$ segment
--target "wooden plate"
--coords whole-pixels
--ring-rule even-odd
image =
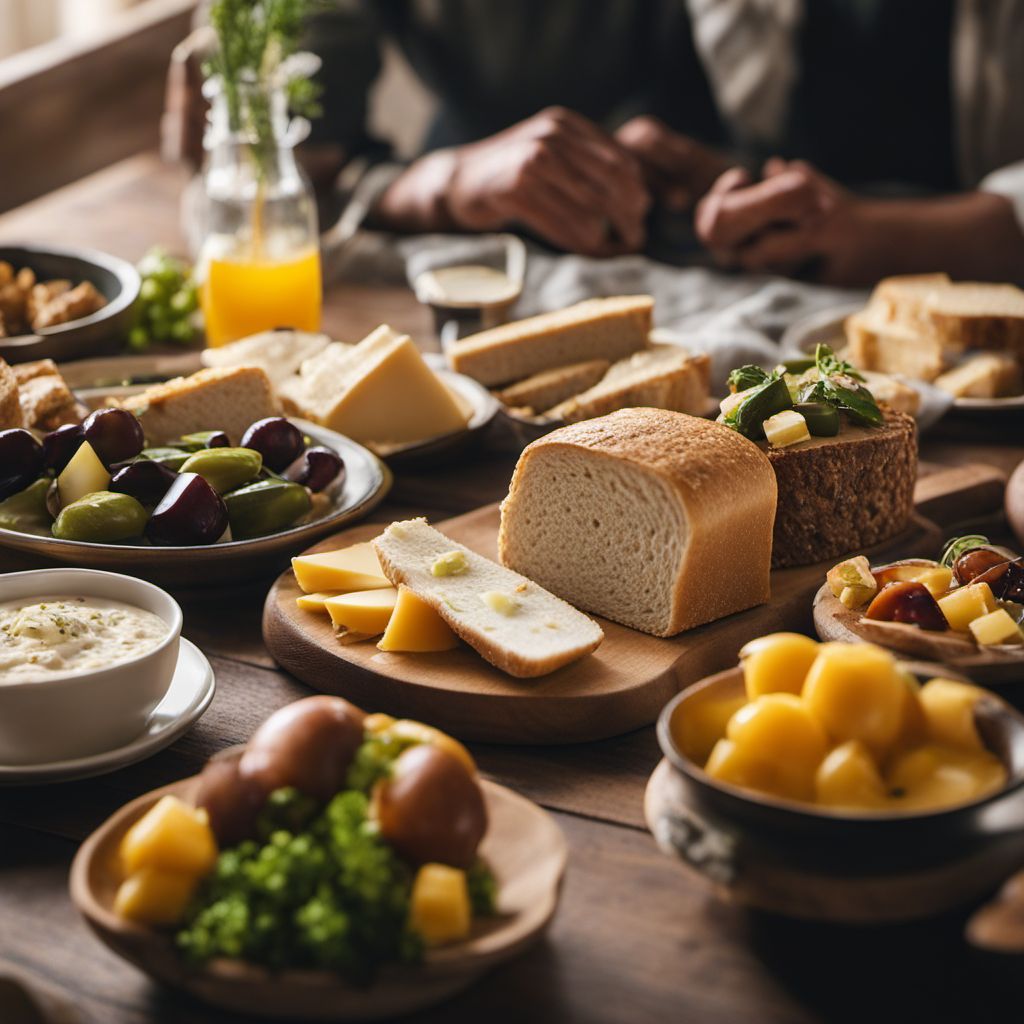
[[[773,572],[771,603],[667,639],[649,636],[618,624],[600,619],[606,637],[595,653],[551,674],[531,680],[516,680],[493,667],[467,646],[437,654],[407,654],[379,652],[373,641],[340,645],[326,616],[298,609],[294,600],[301,593],[290,570],[282,574],[269,593],[264,607],[263,634],[267,648],[281,666],[317,690],[342,695],[358,705],[425,720],[468,740],[530,744],[585,742],[620,734],[652,723],[668,699],[691,682],[735,663],[738,649],[750,639],[774,630],[807,628],[811,598],[829,565],[817,565]],[[435,525],[446,535],[488,558],[496,559],[499,506],[492,505]],[[915,519],[912,529],[884,547],[905,550],[907,545],[930,550],[939,544],[938,530],[926,520]],[[309,550],[329,550],[377,537],[382,527],[370,524],[332,537]]]
[[[70,869],[70,898],[96,934],[113,951],[155,979],[219,1007],[248,1015],[280,1017],[289,1020],[380,1020],[432,1005],[454,995],[495,965],[517,955],[539,939],[555,912],[567,858],[567,842],[551,817],[535,804],[497,784],[482,781],[489,817],[489,828],[480,851],[494,871],[498,884],[498,917],[475,924],[473,935],[465,941],[429,952],[421,966],[388,968],[370,988],[359,989],[324,971],[286,971],[277,973],[236,961],[220,960],[198,969],[188,966],[177,953],[168,934],[121,919],[112,910],[118,879],[115,869],[117,847],[126,830],[166,793],[190,800],[199,777],[192,777],[146,794],[124,806],[99,827],[81,846]]]
[[[1024,680],[1024,648],[1004,647],[982,649],[971,640],[953,632],[941,633],[924,630],[914,625],[866,620],[859,610],[849,610],[834,596],[827,585],[823,585],[814,597],[813,614],[815,629],[820,639],[847,642],[868,641],[887,648],[903,656],[945,664],[982,684],[993,685]]]
[[[347,438],[297,418],[292,421],[317,442],[338,451],[346,463],[345,481],[326,491],[334,506],[322,517],[264,537],[200,546],[173,547],[136,544],[106,544],[74,541],[0,528],[0,546],[34,555],[41,567],[56,564],[110,570],[137,576],[160,585],[185,588],[202,588],[255,579],[275,571],[287,558],[301,550],[307,544],[369,513],[385,497],[393,479],[387,467],[371,452]]]

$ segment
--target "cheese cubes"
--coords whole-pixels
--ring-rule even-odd
[[[787,447],[810,439],[810,434],[806,420],[800,413],[789,408],[764,420],[762,427],[769,444],[775,448]]]

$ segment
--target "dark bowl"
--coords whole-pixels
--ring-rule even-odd
[[[743,671],[739,667],[712,676],[681,693],[666,706],[658,720],[658,739],[666,760],[652,778],[647,801],[648,822],[663,848],[669,848],[732,900],[789,916],[853,922],[906,920],[933,914],[974,901],[993,889],[1024,857],[1024,716],[994,695],[980,700],[974,716],[987,747],[1005,763],[1009,780],[1002,789],[976,801],[939,810],[901,814],[844,813],[766,796],[712,779],[675,743],[672,724],[703,700],[743,695]],[[908,665],[921,678],[956,676],[938,666]]]
[[[17,270],[27,266],[34,271],[38,280],[69,279],[74,285],[89,280],[107,300],[107,305],[93,314],[31,334],[0,338],[0,357],[11,363],[47,358],[62,361],[107,354],[118,350],[133,322],[133,309],[141,284],[140,276],[132,264],[119,258],[93,250],[65,248],[44,248],[26,245],[0,246],[0,260],[9,262]]]

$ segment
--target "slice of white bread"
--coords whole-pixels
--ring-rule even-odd
[[[1011,354],[998,352],[984,352],[969,357],[962,363],[938,377],[934,382],[936,386],[956,397],[994,398],[1018,395],[1024,390],[1021,365]]]
[[[675,345],[655,345],[614,364],[596,385],[557,406],[546,413],[548,417],[569,423],[604,415],[623,408],[648,407],[700,415],[705,411],[709,395],[710,358],[705,354],[693,354]]]
[[[549,369],[591,359],[618,360],[645,347],[652,321],[653,299],[648,295],[591,299],[563,309],[502,325],[457,341],[448,352],[452,369],[472,377],[487,386],[503,385]]]
[[[386,449],[464,430],[470,414],[424,361],[411,338],[383,324],[355,346],[332,344],[302,365],[300,375],[285,382],[279,389],[280,395],[299,409],[304,416],[364,444]]]
[[[539,412],[550,408],[598,383],[611,367],[611,363],[605,359],[596,359],[572,364],[540,372],[496,392],[496,397],[508,407],[527,410],[531,412]]]
[[[515,677],[529,678],[547,674],[594,651],[604,637],[600,625],[532,581],[477,554],[444,536],[421,518],[392,524],[373,543],[385,576],[395,585],[403,584],[437,611],[450,628],[491,664]],[[459,551],[466,561],[464,570],[446,575],[434,575],[432,568],[440,557]]]
[[[148,443],[158,445],[172,441],[188,433],[209,430],[223,430],[234,444],[238,444],[247,428],[258,420],[279,414],[280,408],[267,374],[258,366],[206,367],[187,377],[174,379],[151,387],[139,394],[125,399],[120,404],[140,418]]]
[[[936,288],[951,285],[951,280],[946,273],[930,273],[926,274],[893,276],[880,280],[872,292],[869,302],[869,308],[881,320],[915,327],[921,323],[921,312],[925,302]]]
[[[848,344],[848,359],[859,369],[889,374],[901,374],[927,381],[933,380],[949,366],[949,356],[940,340],[924,334],[902,323],[883,320],[871,306],[848,317],[845,322],[845,331]]]
[[[530,444],[520,456],[502,510],[499,545],[501,563],[531,578],[578,607],[654,635],[669,636],[768,601],[773,527],[777,501],[776,477],[768,458],[755,444],[721,424],[675,412],[652,409],[625,409],[604,417],[563,427]]]
[[[926,298],[921,313],[931,333],[947,347],[955,350],[972,349],[1006,350],[1024,357],[1024,291],[1012,285],[960,282],[955,284],[934,289]]]
[[[205,349],[201,355],[202,364],[209,367],[258,366],[264,370],[274,386],[278,387],[287,379],[298,372],[303,362],[322,351],[332,342],[326,334],[306,332],[288,329],[278,329],[255,334],[224,346]]]
[[[18,381],[13,370],[4,360],[0,359],[0,429],[19,428],[24,425],[23,416],[19,396]]]

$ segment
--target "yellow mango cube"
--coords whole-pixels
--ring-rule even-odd
[[[144,867],[131,875],[121,883],[115,896],[114,911],[120,916],[143,924],[157,926],[170,926],[180,922],[200,883],[200,879],[194,875],[166,871],[151,867]]]
[[[802,697],[835,743],[858,739],[867,745],[876,756],[883,756],[899,737],[906,703],[906,684],[891,653],[871,644],[847,644],[834,642],[820,645],[818,655],[807,676]]]
[[[327,599],[337,596],[343,592],[334,590],[316,592],[309,594],[303,594],[296,598],[296,604],[300,609],[313,612],[327,614],[325,603]]]
[[[344,594],[325,600],[325,606],[336,629],[342,629],[361,634],[373,636],[384,632],[395,608],[399,591],[394,588],[362,591]]]
[[[764,636],[749,642],[739,651],[747,696],[750,701],[766,693],[782,692],[800,694],[808,671],[815,660],[820,646],[818,642],[801,634],[782,632]]]
[[[1003,607],[973,620],[969,623],[969,630],[978,644],[984,646],[1012,644],[1019,644],[1024,642],[1024,635],[1015,621]]]
[[[886,798],[885,783],[869,750],[860,741],[852,740],[839,745],[829,753],[819,767],[815,776],[815,791],[817,804],[837,808],[872,810],[883,806]]]
[[[458,645],[459,641],[456,635],[433,608],[405,586],[399,585],[398,596],[383,636],[377,645],[380,650],[391,652],[438,652],[452,649]]]
[[[989,585],[985,581],[958,588],[938,600],[939,605],[952,629],[964,632],[968,631],[970,622],[996,610],[998,605]]]
[[[1003,786],[1006,780],[1006,771],[999,759],[987,751],[966,751],[929,743],[906,753],[895,761],[887,779],[892,805],[909,810],[931,810],[973,801]]]
[[[928,735],[933,742],[971,751],[979,751],[985,749],[974,722],[974,706],[986,692],[977,687],[957,681],[937,678],[931,680],[921,689],[920,698],[926,719]]]
[[[205,811],[189,806],[175,796],[169,795],[163,797],[127,831],[119,846],[120,859],[125,874],[130,876],[146,867],[200,878],[214,869],[218,854],[217,845]]]
[[[292,559],[292,567],[299,587],[308,594],[326,590],[347,591],[360,591],[389,588],[393,585],[384,577],[376,553],[369,541],[333,551],[296,557]]]
[[[437,863],[426,863],[419,869],[413,884],[410,905],[410,926],[419,933],[428,945],[438,945],[463,939],[469,935],[472,913],[465,871]]]
[[[921,582],[936,600],[946,594],[952,583],[953,574],[949,567],[940,565],[923,570],[912,577],[913,582]]]

